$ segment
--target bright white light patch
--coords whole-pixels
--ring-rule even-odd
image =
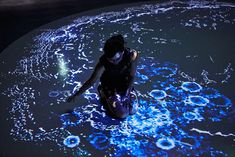
[[[59,68],[59,74],[62,76],[66,76],[69,70],[68,69],[66,63],[63,58],[59,58],[58,60],[59,64],[58,62]]]

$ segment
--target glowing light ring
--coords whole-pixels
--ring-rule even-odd
[[[89,135],[88,139],[91,144],[97,149],[99,150],[103,150],[109,147],[109,142],[107,136],[103,135],[105,134],[99,133],[95,133],[90,135]]]
[[[69,113],[63,114],[61,115],[60,118],[64,126],[64,127],[71,126],[76,126],[82,122],[82,120],[79,113],[75,112],[71,112],[73,113]],[[71,118],[76,118],[76,120],[72,120]]]
[[[206,106],[209,102],[209,100],[208,99],[201,96],[189,96],[188,99],[189,99],[189,103],[194,105],[201,106]]]
[[[178,69],[174,69],[166,67],[158,67],[160,68],[155,68],[153,72],[158,75],[161,75],[163,77],[167,77],[165,78],[171,77],[171,76],[176,74],[177,70]]]
[[[77,136],[71,135],[67,137],[66,137],[63,142],[64,145],[70,148],[73,148],[79,145],[80,141],[80,138]]]
[[[157,147],[158,147],[165,150],[169,150],[174,148],[175,146],[175,141],[173,139],[169,138],[160,138],[162,139],[158,139],[156,143]]]
[[[194,82],[183,82],[181,86],[182,89],[186,91],[193,92],[199,92],[202,88],[198,83]]]
[[[199,119],[197,114],[193,112],[187,112],[183,114],[184,118],[185,118],[189,120],[199,120],[200,122],[200,119]]]
[[[149,95],[158,100],[160,99],[164,99],[167,95],[165,91],[161,90],[154,89],[156,90],[152,90],[149,94]]]

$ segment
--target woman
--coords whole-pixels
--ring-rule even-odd
[[[124,46],[124,39],[122,35],[113,36],[106,41],[104,47],[104,54],[100,57],[98,62],[91,76],[76,93],[68,98],[68,102],[74,101],[76,96],[78,96],[93,85],[100,76],[100,84],[98,88],[99,95],[101,99],[100,99],[105,108],[109,111],[112,116],[119,118],[124,118],[135,113],[137,111],[138,105],[137,103],[133,104],[132,100],[136,98],[138,102],[137,94],[136,96],[133,86],[134,79],[136,71],[138,54],[135,50],[132,50]]]

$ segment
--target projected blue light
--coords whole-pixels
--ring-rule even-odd
[[[161,67],[155,68],[152,72],[157,75],[161,75],[163,77],[167,77],[167,78],[171,76],[176,74],[177,70],[178,69],[174,69],[168,66],[169,63],[165,63],[165,66],[167,67]]]
[[[200,106],[206,106],[209,102],[209,100],[208,99],[201,96],[189,96],[189,101],[192,105],[193,104]]]
[[[198,67],[199,74],[186,66],[191,65],[203,59],[202,52],[196,52],[195,47],[191,49],[187,46],[188,35],[193,36],[195,31],[201,33],[209,32],[211,34],[218,33],[217,29],[233,28],[234,20],[229,17],[235,10],[233,5],[214,2],[191,2],[173,2],[162,5],[156,4],[151,4],[120,10],[116,12],[110,12],[69,20],[58,29],[58,25],[40,30],[37,36],[27,43],[22,50],[26,50],[24,58],[19,58],[14,62],[18,63],[16,67],[11,67],[7,73],[2,72],[0,76],[4,75],[6,83],[12,77],[11,81],[0,97],[12,102],[9,106],[9,119],[12,123],[10,135],[16,140],[38,143],[47,141],[58,146],[58,151],[63,150],[67,156],[165,156],[210,156],[229,156],[230,151],[221,146],[215,146],[212,141],[223,141],[234,142],[235,138],[232,128],[216,127],[225,124],[234,124],[234,101],[222,90],[233,77],[233,64],[229,63],[223,71],[216,72],[215,76],[211,77],[206,66]],[[118,33],[123,34],[129,46],[139,51],[138,65],[134,84],[139,100],[139,108],[137,113],[129,116],[123,120],[114,119],[108,115],[104,106],[100,103],[97,91],[98,81],[77,99],[73,105],[65,102],[67,97],[79,89],[92,72],[99,58],[103,54],[102,49],[105,40],[111,36]],[[60,112],[60,108],[72,108],[71,112],[64,111]],[[209,59],[215,67],[220,63],[213,64],[215,60],[210,55]],[[229,149],[234,150],[234,145],[226,145]],[[188,32],[178,35],[173,33],[183,31]],[[209,128],[207,124],[211,125],[213,129]]]
[[[103,150],[109,147],[109,141],[108,136],[107,138],[104,134],[100,133],[96,133],[89,135],[88,140],[95,148],[99,150]]]
[[[182,87],[182,89],[186,90],[184,91],[195,92],[199,92],[202,88],[200,85],[195,82],[184,82],[181,87]]]
[[[77,136],[70,135],[70,137],[69,135],[66,139],[65,138],[63,142],[64,144],[65,145],[70,148],[73,148],[79,145],[80,141],[80,138]]]
[[[162,139],[158,139],[158,141],[156,143],[157,147],[158,147],[165,150],[169,150],[175,147],[175,143],[173,139],[167,138],[160,138]]]
[[[219,93],[220,92],[215,89],[211,88],[204,88],[206,89],[202,89],[201,94],[205,96],[207,98],[215,98],[223,96]]]
[[[196,120],[201,121],[201,117],[200,116],[199,117],[197,113],[193,112],[187,112],[183,113],[184,118],[188,119],[189,120]]]
[[[73,112],[71,113],[62,114],[60,117],[60,118],[64,126],[64,127],[71,126],[76,126],[80,123],[81,123],[82,120],[80,116],[81,116],[80,114],[76,112]]]
[[[152,90],[150,93],[150,95],[156,99],[162,99],[166,97],[168,95],[164,92],[166,91],[160,90]]]

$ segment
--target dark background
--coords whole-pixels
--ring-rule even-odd
[[[0,53],[8,46],[13,42],[25,34],[38,27],[48,23],[55,20],[74,14],[92,9],[96,9],[113,5],[138,2],[142,2],[145,0],[46,0],[41,2],[38,0],[0,0]]]
[[[53,21],[61,18],[67,16],[77,13],[93,9],[96,9],[112,5],[124,4],[126,3],[143,2],[147,0],[47,0],[42,1],[38,0],[0,0],[0,53],[8,46],[13,42],[25,34],[38,27]],[[165,1],[167,0],[154,0],[156,2]],[[229,0],[226,2],[234,2],[233,0]]]

